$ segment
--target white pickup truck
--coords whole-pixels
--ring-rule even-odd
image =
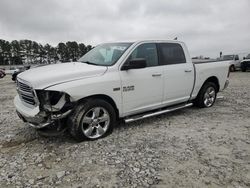
[[[76,62],[66,63],[46,66],[26,71],[18,75],[17,80],[17,88],[18,94],[14,100],[15,107],[20,118],[31,126],[39,130],[40,133],[56,133],[68,129],[73,136],[79,140],[87,139],[92,140],[105,136],[111,132],[113,128],[117,123],[119,119],[129,122],[165,113],[183,108],[192,106],[194,104],[200,107],[210,107],[214,104],[218,92],[226,88],[228,84],[229,70],[229,62],[224,62],[192,63],[187,48],[183,42],[175,41],[139,41],[128,43],[108,43],[99,45],[86,54]]]
[[[239,55],[235,54],[231,54],[233,55],[226,55],[222,56],[221,60],[224,61],[228,61],[230,66],[230,71],[233,72],[237,70],[235,69],[240,69],[241,67],[241,62],[239,58]]]

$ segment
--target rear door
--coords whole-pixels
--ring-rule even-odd
[[[158,60],[157,47],[155,43],[145,43],[138,46],[131,54],[128,59],[125,63],[130,60],[140,58],[146,59],[147,64],[147,68],[125,70],[121,70],[120,73],[122,89],[123,113],[125,116],[133,113],[140,112],[153,109],[158,107],[161,105],[163,97],[163,70],[161,66],[159,66]]]
[[[194,80],[194,68],[192,62],[187,62],[185,54],[182,46],[178,43],[158,43],[159,57],[159,62],[162,66],[163,72],[164,70],[164,75],[163,79],[164,85],[163,104],[171,105],[187,101],[190,97],[193,88]]]

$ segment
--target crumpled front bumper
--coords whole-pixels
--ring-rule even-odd
[[[39,106],[29,106],[29,107],[23,104],[18,95],[17,95],[14,100],[14,104],[16,108],[17,113],[20,118],[21,119],[25,122],[26,122],[31,126],[38,129],[46,127],[55,122],[49,118],[45,112],[41,112],[39,108]]]
[[[20,118],[21,119],[25,122],[29,124],[30,126],[34,128],[39,129],[49,126],[53,124],[57,121],[67,117],[71,112],[73,110],[71,109],[63,113],[57,114],[50,114],[50,115],[45,112],[40,111],[40,110],[39,106],[31,106],[27,107],[20,99],[18,95],[17,95],[14,100],[14,104],[16,108],[17,113]]]

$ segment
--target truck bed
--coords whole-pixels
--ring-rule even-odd
[[[204,82],[205,82],[207,78],[213,77],[217,77],[219,83],[220,89],[220,91],[224,89],[225,82],[226,82],[230,64],[229,65],[229,61],[210,61],[204,62],[197,62],[193,63],[195,70],[195,82],[194,89],[192,94],[192,98],[195,98],[197,95]]]

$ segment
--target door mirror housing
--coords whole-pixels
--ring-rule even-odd
[[[138,69],[144,68],[147,67],[146,59],[142,58],[138,58],[130,60],[123,65],[121,69],[122,70]]]

